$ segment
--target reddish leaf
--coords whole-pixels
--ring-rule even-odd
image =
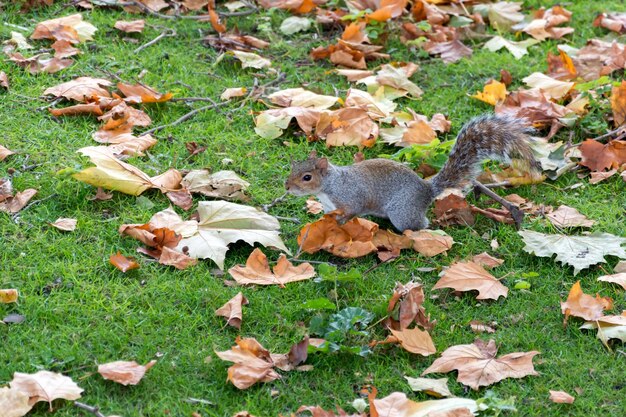
[[[130,270],[139,268],[141,266],[132,259],[126,257],[119,252],[117,254],[111,255],[109,259],[110,263],[122,272],[126,272]]]

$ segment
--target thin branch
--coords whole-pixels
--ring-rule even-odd
[[[181,98],[173,98],[168,101],[173,102],[209,102],[215,105],[216,103],[214,100],[208,97],[183,97]]]
[[[166,37],[173,37],[177,35],[176,30],[175,30],[171,28],[162,28],[164,31],[155,38],[152,40],[140,46],[134,50],[135,55],[144,49],[153,45],[162,39]]]
[[[288,258],[288,261],[293,262],[305,263],[318,264],[326,264],[331,266],[335,266],[337,265],[330,262],[322,261],[308,260],[292,258]]]
[[[269,210],[269,209],[273,207],[279,203],[284,201],[288,194],[289,193],[285,193],[279,197],[275,198],[273,201],[268,204],[262,205],[261,207],[262,211],[266,212],[266,214]]]
[[[288,217],[278,216],[272,216],[279,220],[287,221],[292,222],[298,224],[300,224],[300,220],[297,218]]]
[[[28,209],[33,206],[41,203],[52,198],[56,197],[57,195],[58,194],[54,193],[42,199],[41,199],[33,201],[28,204],[23,208],[19,211],[13,214],[12,219],[13,221],[17,223],[19,217],[22,213]]]
[[[97,417],[107,417],[99,411],[99,407],[95,406],[91,406],[80,402],[74,401],[74,406],[78,408],[88,412],[96,416]]]
[[[615,129],[604,134],[600,136],[591,139],[598,141],[601,141],[605,139],[609,138],[618,133],[621,131],[623,132],[626,128],[624,125],[620,125]]]
[[[162,130],[166,128],[175,126],[191,118],[197,114],[203,111],[212,109],[224,106],[230,104],[228,101],[224,102],[213,104],[201,107],[202,108],[195,109],[182,116],[178,119],[171,123],[155,127],[144,132],[140,134],[142,135],[151,134]]]

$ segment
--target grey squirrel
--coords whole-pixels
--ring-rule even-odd
[[[298,196],[313,195],[319,198],[326,213],[335,210],[342,210],[337,219],[341,224],[355,216],[370,215],[389,219],[398,231],[423,229],[428,226],[427,210],[437,195],[447,188],[457,188],[478,177],[483,160],[492,159],[508,162],[515,157],[527,162],[532,170],[538,170],[538,165],[530,146],[533,130],[528,125],[526,120],[503,115],[485,115],[473,119],[463,126],[442,170],[429,180],[424,180],[403,164],[388,159],[370,159],[348,166],[337,166],[330,164],[326,158],[318,158],[313,152],[306,161],[292,162],[291,172],[285,184],[287,192]]]

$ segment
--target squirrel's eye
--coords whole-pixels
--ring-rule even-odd
[[[312,176],[308,174],[306,175],[305,175],[302,177],[303,181],[310,181],[312,178]]]

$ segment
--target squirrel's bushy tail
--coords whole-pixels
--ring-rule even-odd
[[[457,137],[457,141],[449,155],[449,159],[439,173],[432,178],[431,183],[434,195],[441,193],[444,189],[458,187],[464,183],[473,180],[479,175],[482,162],[488,159],[498,160],[504,162],[509,162],[514,158],[527,161],[532,170],[539,168],[530,146],[533,130],[525,119],[520,119],[505,115],[487,115],[475,118],[464,125]]]

